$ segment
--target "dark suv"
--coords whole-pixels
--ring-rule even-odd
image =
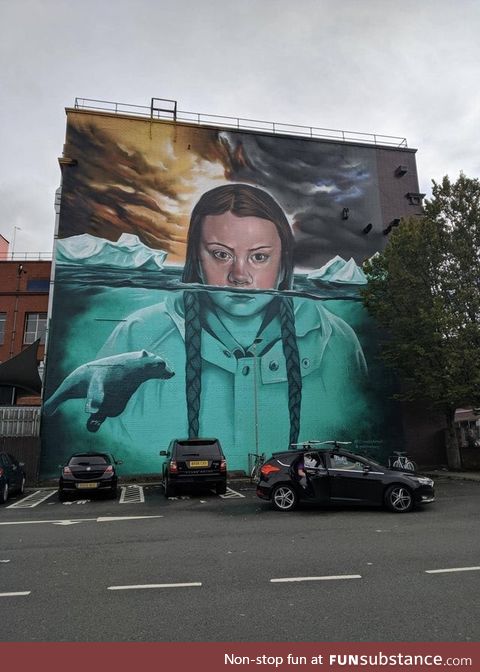
[[[175,496],[179,486],[203,486],[214,487],[217,494],[225,494],[227,487],[227,469],[226,460],[219,441],[215,438],[192,438],[190,439],[175,439],[171,442],[167,451],[160,451],[160,455],[166,457],[162,470],[163,481],[166,497]]]

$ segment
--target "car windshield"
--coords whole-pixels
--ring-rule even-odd
[[[184,448],[180,446],[177,446],[176,457],[182,459],[190,459],[205,458],[206,456],[213,457],[220,457],[220,452],[217,446],[213,445],[211,446],[206,446],[202,449],[194,451],[190,449]]]
[[[109,464],[109,460],[103,456],[74,456],[69,461],[69,466],[77,466],[100,465],[104,465]]]
[[[220,457],[221,454],[218,442],[212,441],[213,442],[194,443],[190,443],[187,445],[183,445],[179,443],[176,445],[175,454],[177,458],[184,459],[192,459],[201,458],[206,456],[213,457]]]

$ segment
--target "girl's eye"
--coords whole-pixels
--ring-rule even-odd
[[[252,256],[253,261],[258,263],[262,263],[268,260],[269,256],[268,254],[264,253],[254,253]]]
[[[231,256],[227,251],[223,250],[213,250],[211,253],[214,257],[215,258],[222,261],[225,261],[231,258]]]

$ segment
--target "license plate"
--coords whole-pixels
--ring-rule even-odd
[[[77,489],[94,489],[98,487],[98,483],[96,482],[91,482],[87,483],[77,483],[76,485]]]
[[[210,466],[208,460],[199,460],[195,461],[190,461],[189,463],[189,467],[192,468],[199,468],[206,467]]]

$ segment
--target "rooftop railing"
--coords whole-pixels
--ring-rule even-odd
[[[17,252],[11,253],[9,252],[4,255],[0,254],[0,262],[5,261],[52,261],[52,252]]]
[[[177,102],[173,100],[152,98],[150,106],[144,106],[76,97],[75,102],[75,109],[105,112],[121,115],[146,117],[157,120],[166,120],[206,126],[220,127],[227,129],[263,132],[273,134],[331,140],[349,143],[357,143],[400,148],[407,148],[407,139],[402,137],[351,131],[298,125],[202,113],[177,110]]]

